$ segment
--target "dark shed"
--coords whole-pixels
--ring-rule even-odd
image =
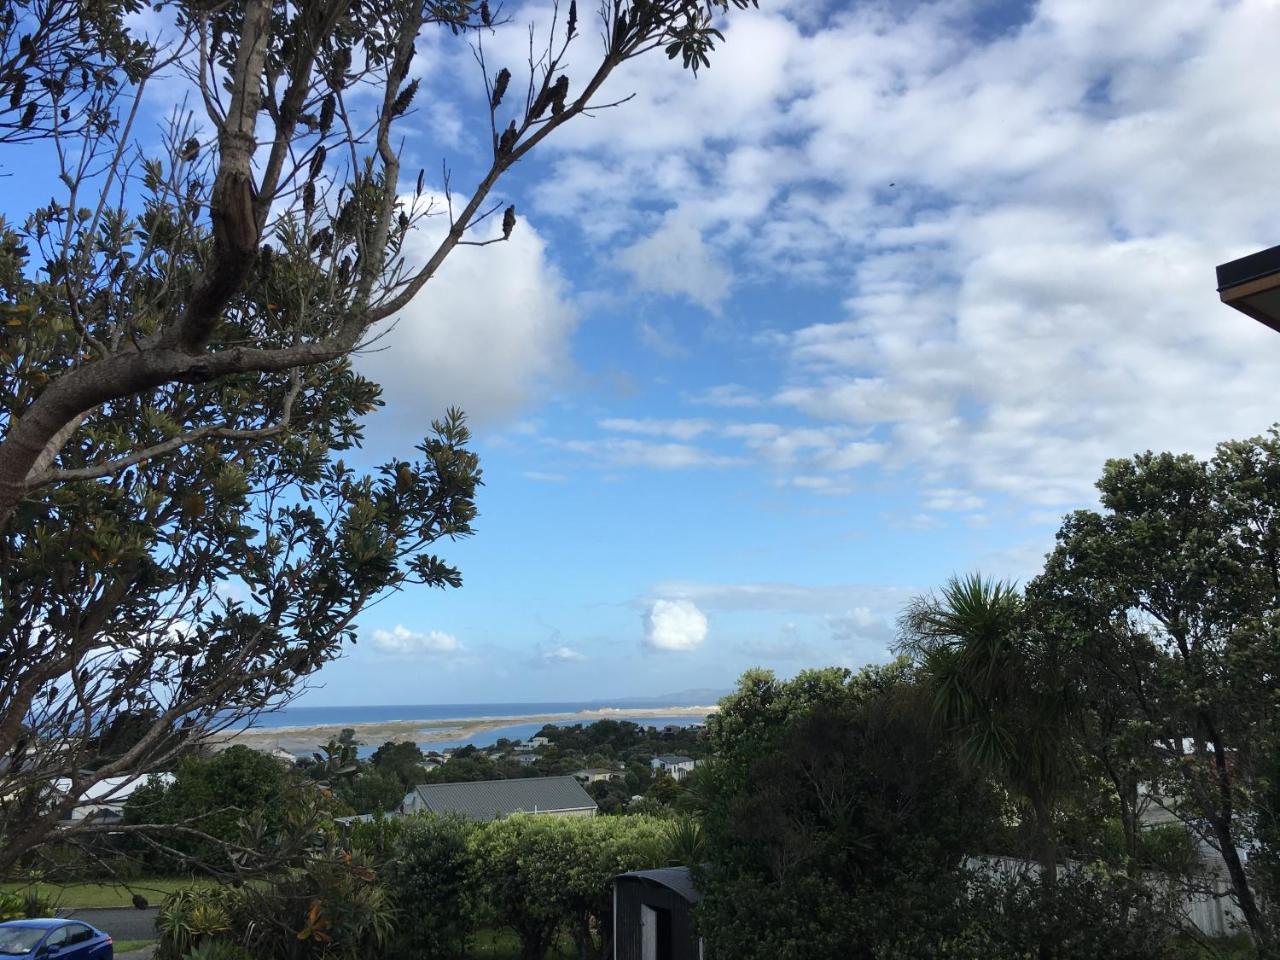
[[[614,888],[614,960],[701,960],[701,944],[693,925],[693,908],[702,897],[693,885],[687,868],[668,868],[627,873],[616,878]]]

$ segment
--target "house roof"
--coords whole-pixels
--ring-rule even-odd
[[[134,791],[148,782],[148,774],[108,777],[91,784],[82,791],[78,801],[82,804],[102,803],[107,804],[123,804]],[[72,788],[72,781],[68,778],[57,778],[52,781],[52,786],[59,793],[66,795]],[[166,785],[172,784],[174,779],[171,773],[161,773],[156,776]]]
[[[694,762],[692,758],[686,756],[676,755],[663,755],[654,758],[662,763],[670,765]]]
[[[692,904],[698,903],[702,897],[701,893],[694,887],[688,867],[674,867],[639,871],[623,874],[617,879],[628,879],[633,878],[653,882],[673,891]]]
[[[541,813],[598,809],[596,803],[573,776],[532,778],[458,783],[424,784],[414,789],[420,809],[439,814],[454,812],[476,821],[487,821],[517,813]]]

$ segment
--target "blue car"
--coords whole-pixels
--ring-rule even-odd
[[[18,920],[0,923],[0,957],[56,958],[60,960],[113,960],[113,941],[110,935],[81,921],[51,918]]]

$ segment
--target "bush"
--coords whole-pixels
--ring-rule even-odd
[[[958,939],[969,949],[980,947],[976,954],[992,960],[1017,960],[1037,954],[1047,960],[1168,960],[1178,933],[1175,904],[1159,896],[1140,881],[1097,865],[1062,874],[1052,889],[1030,876],[999,876],[988,873],[974,875],[964,907],[969,920]]]
[[[232,919],[237,913],[237,892],[231,889],[199,888],[176,891],[165,898],[158,913],[156,923],[158,938],[156,953],[157,960],[180,960],[206,942],[224,939],[232,935]]]
[[[476,928],[476,913],[478,908],[477,881],[468,844],[469,835],[475,828],[460,817],[419,816],[405,819],[395,842],[395,857],[386,868],[386,884],[400,919],[396,939],[400,954],[407,956],[446,957],[458,956],[464,953]]]

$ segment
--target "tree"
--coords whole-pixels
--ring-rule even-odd
[[[402,792],[408,792],[416,785],[424,782],[425,770],[423,765],[424,757],[420,748],[416,743],[388,741],[374,751],[370,759],[371,764],[376,768],[395,776],[402,788]]]
[[[933,689],[935,723],[959,740],[963,757],[975,767],[994,776],[1030,806],[1036,827],[1038,855],[1046,884],[1056,883],[1058,853],[1054,824],[1055,808],[1067,773],[1074,761],[1071,739],[1074,699],[1066,649],[1051,632],[1037,630],[1025,611],[1021,596],[1012,586],[975,575],[950,581],[940,594],[916,598],[902,617],[903,647],[914,655]]]
[[[1256,939],[1267,945],[1273,936],[1238,849],[1250,845],[1258,772],[1276,746],[1276,697],[1280,676],[1280,439],[1274,430],[1267,436],[1221,444],[1209,462],[1186,455],[1149,453],[1107,463],[1099,483],[1102,511],[1078,511],[1065,520],[1042,576],[1028,587],[1035,603],[1067,633],[1090,665],[1096,688],[1108,687],[1107,697],[1124,715],[1139,768],[1156,770],[1151,790],[1197,834],[1221,854],[1235,897]]]
[[[660,865],[664,847],[661,822],[645,817],[575,818],[520,815],[482,825],[472,836],[474,861],[485,899],[497,920],[513,928],[521,940],[521,960],[542,960],[558,932],[566,928],[573,936],[580,960],[601,960],[612,955],[612,880],[622,872]]]
[[[407,955],[445,958],[464,955],[477,926],[479,878],[473,865],[468,839],[475,827],[459,817],[413,816],[405,819],[406,825],[395,842],[395,852],[385,870],[385,882],[400,916],[397,933]]]
[[[102,132],[113,123],[111,108],[122,83],[140,78],[153,66],[159,52],[150,44],[130,36],[124,25],[125,16],[136,14],[143,5],[137,0],[11,0],[0,14],[0,144],[24,142],[46,137],[76,135],[86,130]]]
[[[871,956],[935,956],[939,944],[954,933],[966,883],[961,860],[981,845],[997,814],[987,785],[958,763],[950,741],[930,723],[930,691],[900,663],[855,674],[837,669],[804,671],[791,681],[780,681],[767,671],[749,671],[707,724],[718,762],[708,769],[715,783],[703,821],[706,862],[694,875],[705,895],[697,916],[710,958],[813,960]]]
[[[462,414],[449,411],[409,459],[396,458],[363,476],[338,457],[361,442],[362,419],[380,403],[377,386],[352,371],[351,354],[377,339],[459,245],[501,242],[516,228],[515,206],[494,205],[494,190],[507,172],[561,127],[602,104],[600,88],[621,64],[661,48],[696,72],[720,37],[712,16],[755,0],[610,0],[600,6],[602,49],[594,59],[578,53],[597,31],[579,28],[576,0],[558,14],[523,83],[504,65],[491,72],[483,56],[483,32],[496,26],[488,0],[243,0],[214,6],[181,2],[160,6],[171,36],[165,50],[92,37],[90,12],[114,31],[134,3],[37,1],[0,29],[0,92],[64,81],[50,72],[64,53],[108,72],[100,96],[95,73],[71,72],[96,105],[92,122],[60,127],[65,94],[16,95],[22,110],[47,119],[64,191],[18,225],[0,222],[0,754],[9,758],[0,779],[0,874],[22,872],[78,798],[106,776],[157,769],[214,733],[286,703],[308,676],[355,639],[353,620],[372,599],[410,584],[457,587],[462,577],[432,545],[471,534],[480,472]],[[484,74],[489,160],[469,196],[405,182],[396,141],[419,85],[411,75],[417,41],[431,28],[471,40]],[[204,119],[176,113],[158,151],[137,129],[144,88],[176,72],[193,88]],[[132,748],[102,764],[93,744],[121,710],[155,717]],[[405,238],[436,214],[449,222],[425,259],[409,258]],[[65,800],[33,814],[32,796],[60,775],[73,781]],[[28,16],[62,25],[24,35]]]
[[[198,835],[181,834],[158,840],[146,833],[138,833],[138,842],[153,867],[186,870],[204,868],[224,877],[234,872],[234,864],[228,860],[228,850],[245,840],[243,821],[252,814],[260,815],[268,830],[279,831],[289,815],[291,776],[276,759],[238,744],[208,758],[192,756],[180,761],[174,770],[171,783],[155,777],[130,795],[124,809],[124,825],[147,824],[186,825],[198,831]]]

